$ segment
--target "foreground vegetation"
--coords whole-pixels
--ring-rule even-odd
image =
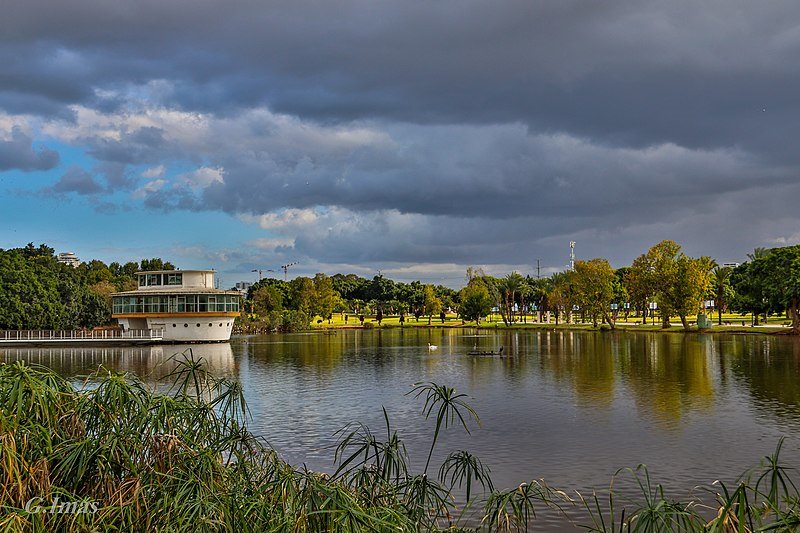
[[[340,430],[333,475],[292,467],[247,429],[248,412],[239,383],[211,377],[190,353],[178,358],[161,394],[150,390],[134,377],[99,370],[80,390],[49,369],[18,363],[0,365],[0,531],[413,531],[444,530],[523,531],[535,526],[543,511],[568,519],[580,510],[584,528],[593,531],[762,531],[795,529],[800,523],[800,496],[791,476],[792,470],[780,462],[780,448],[730,486],[717,482],[707,488],[713,507],[670,499],[642,467],[618,472],[639,484],[638,498],[622,498],[612,489],[604,494],[568,495],[536,480],[504,491],[493,486],[490,469],[468,451],[455,450],[434,466],[439,434],[453,425],[467,432],[480,421],[464,395],[435,383],[417,384],[408,394],[431,424],[430,446],[420,452],[425,467],[414,468],[402,440],[384,409],[384,426],[377,431],[357,423]]]

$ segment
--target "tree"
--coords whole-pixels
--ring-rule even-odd
[[[753,315],[753,325],[759,325],[759,315],[766,315],[771,308],[765,292],[765,270],[763,265],[766,254],[756,259],[744,263],[733,269],[730,278],[734,293],[734,297],[731,302],[731,309],[743,313],[748,312]]]
[[[462,319],[469,321],[475,321],[479,327],[481,318],[489,314],[492,307],[493,301],[487,288],[483,280],[479,278],[473,278],[469,282],[461,291],[460,296],[460,305],[459,309]]]
[[[670,240],[665,240],[648,249],[648,252],[636,258],[630,268],[629,276],[630,280],[628,290],[632,297],[643,300],[640,304],[646,304],[651,297],[655,297],[662,314],[662,328],[670,328],[670,316],[675,313],[675,309],[671,307],[671,300],[665,297],[675,281],[676,275],[677,259],[680,253],[681,246]]]
[[[769,253],[769,249],[762,247],[756,247],[752,253],[748,253],[747,256],[750,261],[754,261],[758,259],[765,258]]]
[[[573,303],[573,297],[571,283],[571,272],[559,272],[553,274],[551,278],[550,291],[547,297],[549,304],[555,315],[556,326],[558,324],[561,313],[566,314],[568,322],[571,314]]]
[[[392,280],[381,275],[376,275],[370,283],[367,288],[366,300],[375,300],[379,302],[386,302],[395,299],[395,284]]]
[[[283,309],[283,297],[280,291],[274,286],[261,286],[252,293],[253,311],[257,314],[266,317],[274,313],[280,313]]]
[[[516,298],[516,294],[520,291],[524,284],[524,278],[518,272],[512,272],[504,277],[501,281],[499,285],[503,295],[500,307],[500,311],[504,322],[507,326],[514,322],[514,306]]]
[[[159,258],[153,258],[149,259],[142,259],[140,265],[140,270],[143,271],[171,270],[175,270],[175,266],[171,263],[167,261],[166,262]]]
[[[682,253],[680,245],[671,240],[665,240],[652,247],[647,253],[640,256],[633,262],[626,279],[628,292],[632,297],[643,303],[651,296],[655,297],[661,312],[663,328],[670,328],[670,316],[677,314],[680,318],[684,329],[689,330],[687,316],[700,311],[704,297],[711,286],[711,269],[714,263],[709,257],[692,258]]]
[[[654,294],[655,289],[650,279],[652,274],[647,264],[645,254],[635,259],[632,266],[628,268],[623,277],[623,284],[632,304],[637,311],[642,313],[642,324],[647,323],[648,305]]]
[[[764,292],[772,311],[787,311],[791,321],[791,334],[800,334],[800,245],[787,247],[771,249],[766,256],[755,260],[756,274],[763,279]]]
[[[630,298],[624,282],[626,276],[629,270],[629,267],[622,267],[614,271],[615,277],[613,287],[614,296],[613,297],[612,302],[617,305],[617,309],[612,314],[616,322],[616,320],[620,309],[625,308],[625,320],[627,321],[628,317],[629,307],[625,305],[628,304]]]
[[[732,269],[729,267],[724,267],[716,266],[712,272],[712,292],[718,315],[718,325],[722,325],[722,315],[723,311],[729,308],[731,302],[735,296],[731,283],[731,277]]]
[[[530,301],[534,303],[538,309],[538,321],[543,322],[543,313],[551,308],[548,299],[550,293],[552,289],[552,280],[549,278],[539,278],[541,279],[532,280],[531,287]]]
[[[607,260],[597,258],[587,261],[579,260],[575,262],[574,269],[571,275],[572,286],[574,297],[574,303],[579,306],[591,319],[594,327],[597,327],[600,318],[614,328],[614,322],[609,312],[610,306],[614,297],[615,274]]]
[[[89,287],[90,292],[99,296],[100,296],[105,303],[106,308],[110,310],[112,306],[112,293],[116,292],[117,290],[116,286],[111,282],[106,280],[102,280],[94,284]]]
[[[289,297],[285,307],[295,312],[291,314],[291,322],[293,325],[293,329],[305,329],[310,323],[313,316],[315,305],[315,292],[313,280],[305,276],[301,276],[294,279],[289,282]]]
[[[313,280],[315,297],[314,300],[315,305],[314,308],[315,314],[329,321],[339,299],[339,296],[334,289],[332,279],[322,273],[317,273]]]
[[[431,325],[432,316],[441,312],[442,308],[441,300],[436,296],[433,285],[425,285],[424,290],[424,302],[423,306],[424,310],[424,314],[428,316],[428,325]]]
[[[688,316],[698,313],[702,308],[704,297],[711,287],[711,271],[713,262],[709,257],[692,258],[680,253],[675,263],[674,277],[660,297],[660,301],[664,301],[669,309],[673,311],[678,315],[685,330],[689,331]]]

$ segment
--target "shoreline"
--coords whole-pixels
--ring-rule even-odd
[[[713,326],[709,328],[699,329],[696,326],[687,331],[680,325],[675,325],[664,330],[660,325],[624,323],[618,325],[613,329],[605,325],[595,327],[590,324],[576,324],[528,323],[508,325],[501,323],[492,323],[492,325],[448,324],[408,324],[404,325],[394,324],[378,325],[372,321],[368,325],[318,325],[303,331],[310,332],[328,332],[340,330],[371,330],[394,329],[465,329],[483,331],[514,331],[529,330],[556,331],[641,332],[713,334],[717,333],[736,334],[789,335],[790,328],[782,325],[737,326],[731,325]]]

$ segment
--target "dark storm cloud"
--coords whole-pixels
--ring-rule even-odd
[[[234,214],[276,213],[283,209],[332,208],[315,227],[287,228],[280,238],[294,240],[293,252],[326,261],[528,261],[531,247],[560,264],[564,240],[581,238],[586,253],[626,258],[660,238],[687,236],[689,246],[721,250],[790,240],[800,233],[800,222],[788,204],[783,213],[767,207],[769,197],[796,199],[800,155],[794,139],[800,138],[800,3],[789,1],[757,3],[744,0],[688,1],[545,2],[507,1],[372,2],[365,0],[326,2],[119,1],[79,0],[67,3],[17,0],[5,3],[0,23],[0,110],[76,125],[76,132],[64,137],[102,163],[108,192],[135,188],[144,205],[153,209],[219,210]],[[167,175],[140,185],[124,169],[130,165],[221,168],[225,179],[200,184]],[[91,174],[70,171],[51,189],[91,195],[101,187]],[[23,151],[0,149],[0,169],[14,153],[34,168],[58,154],[34,151],[28,138]],[[696,232],[693,224],[710,227],[712,212],[741,222]],[[778,236],[757,219],[788,228]],[[80,113],[87,108],[101,117],[88,119]]]
[[[546,3],[524,1],[415,3],[330,2],[149,2],[137,3],[85,1],[67,3],[15,2],[5,9],[0,31],[14,58],[5,70],[3,85],[18,93],[34,94],[64,103],[92,102],[96,88],[109,89],[141,84],[153,79],[170,79],[176,88],[169,96],[171,105],[214,111],[265,104],[277,110],[321,120],[378,118],[426,123],[474,123],[522,121],[541,131],[565,131],[624,144],[639,145],[669,141],[688,146],[774,146],[773,135],[800,134],[795,96],[800,90],[800,37],[795,25],[800,9],[796,2],[627,2],[592,3],[573,1]]]
[[[16,127],[11,130],[11,139],[6,141],[0,140],[0,171],[4,170],[17,169],[25,171],[48,170],[56,166],[60,160],[57,152],[44,147],[38,149],[33,147],[33,139],[28,136],[20,129]]]
[[[528,215],[579,218],[616,211],[653,216],[696,207],[708,201],[708,197],[749,188],[789,182],[797,178],[794,170],[771,166],[749,154],[732,150],[694,151],[669,144],[642,150],[601,146],[563,135],[549,136],[531,135],[521,126],[472,127],[450,126],[431,130],[426,127],[406,127],[395,136],[396,145],[366,147],[343,156],[314,154],[278,161],[244,156],[221,161],[226,170],[225,183],[215,183],[204,191],[205,206],[232,212],[264,213],[286,206],[302,208],[318,205],[338,205],[354,210],[396,209],[405,213],[508,219]]]

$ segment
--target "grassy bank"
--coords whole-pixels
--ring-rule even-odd
[[[554,320],[548,323],[535,321],[537,317],[531,316],[525,317],[525,321],[521,318],[515,323],[506,325],[497,314],[481,321],[478,327],[475,322],[465,322],[453,314],[448,314],[443,322],[440,318],[433,318],[429,324],[426,316],[417,320],[412,316],[408,317],[401,323],[398,316],[385,316],[379,325],[374,316],[366,316],[363,324],[353,315],[349,315],[346,321],[342,315],[335,314],[330,321],[316,317],[312,322],[312,330],[321,330],[361,328],[476,328],[485,330],[596,330],[591,323],[582,323],[578,321],[566,324],[563,320],[556,324]],[[790,323],[785,317],[770,317],[769,322],[754,327],[750,325],[752,321],[752,316],[730,315],[723,315],[723,325],[717,325],[716,316],[712,327],[702,331],[706,332],[737,333],[774,333],[785,331]],[[657,317],[655,325],[650,317],[647,324],[641,324],[641,318],[630,317],[626,322],[622,316],[616,324],[616,329],[624,331],[685,332],[682,326],[674,317],[671,328],[664,330]],[[692,331],[698,331],[695,326]]]
[[[384,409],[384,427],[372,429],[356,423],[340,430],[333,475],[296,468],[281,460],[265,443],[248,431],[248,412],[239,383],[211,377],[189,353],[168,378],[164,394],[151,391],[134,377],[101,370],[80,388],[45,368],[29,366],[21,362],[0,365],[0,531],[474,531],[523,531],[533,527],[544,508],[568,519],[578,509],[586,519],[580,526],[592,531],[744,531],[792,529],[800,524],[800,496],[791,478],[792,470],[780,462],[780,447],[730,487],[717,482],[708,486],[710,507],[669,497],[648,475],[645,467],[619,471],[618,476],[631,476],[641,489],[638,498],[621,500],[612,489],[603,494],[567,494],[535,480],[504,490],[493,486],[490,468],[466,450],[453,450],[440,465],[432,462],[441,430],[453,425],[468,433],[480,420],[465,396],[448,387],[430,383],[416,385],[408,394],[430,424],[430,445],[420,453],[428,460],[423,468],[413,468],[401,437]]]

